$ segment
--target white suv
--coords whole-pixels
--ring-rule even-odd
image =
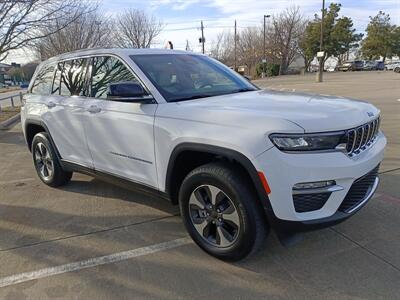
[[[193,240],[204,250],[220,259],[235,260],[243,258],[261,245],[271,226],[282,240],[297,232],[333,225],[353,215],[371,198],[378,185],[378,167],[383,158],[386,139],[379,129],[379,110],[368,103],[334,97],[261,90],[222,64],[203,55],[179,51],[146,49],[97,49],[80,51],[54,57],[39,66],[26,94],[21,115],[25,138],[33,157],[35,167],[40,178],[45,184],[55,187],[67,183],[74,172],[81,172],[113,181],[164,197],[179,205],[184,223]]]

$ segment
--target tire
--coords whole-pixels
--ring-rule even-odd
[[[179,194],[179,202],[181,214],[185,227],[196,244],[209,254],[223,260],[234,261],[242,259],[258,250],[262,245],[269,231],[262,207],[248,181],[235,166],[225,163],[211,163],[199,167],[190,172],[183,181]],[[212,203],[210,195],[216,195],[216,200]]]
[[[33,160],[34,165],[37,173],[42,182],[49,186],[54,187],[58,187],[64,185],[69,182],[72,176],[72,172],[67,172],[63,170],[61,166],[57,155],[55,149],[50,141],[47,133],[43,132],[35,135],[32,142],[32,149],[31,149]]]
[[[400,73],[400,67],[396,67],[394,70],[395,73]]]

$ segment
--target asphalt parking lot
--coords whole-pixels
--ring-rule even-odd
[[[25,145],[19,124],[10,130],[0,132],[0,299],[201,299],[399,299],[400,273],[400,75],[391,72],[327,73],[323,84],[314,83],[314,75],[282,77],[255,82],[260,86],[281,90],[293,90],[343,96],[368,100],[381,109],[383,130],[389,141],[385,159],[381,166],[381,184],[375,196],[365,208],[346,222],[335,227],[305,234],[302,242],[288,248],[281,246],[274,234],[269,236],[264,250],[239,263],[226,263],[208,256],[188,239],[178,214],[178,209],[165,201],[119,188],[76,173],[71,183],[60,189],[49,188],[40,182],[34,171],[30,154]]]

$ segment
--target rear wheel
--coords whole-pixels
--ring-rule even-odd
[[[48,137],[47,133],[42,132],[35,135],[32,142],[32,152],[34,164],[35,168],[40,179],[46,184],[52,187],[57,187],[65,184],[70,181],[72,176],[72,172],[65,172],[62,168],[56,154],[55,150],[50,141]]]
[[[181,187],[179,197],[181,213],[186,228],[193,239],[200,247],[208,253],[218,258],[228,260],[239,260],[256,251],[262,244],[267,234],[267,227],[261,206],[257,202],[257,197],[247,182],[246,178],[230,165],[222,163],[212,163],[200,167],[190,172],[184,180]]]

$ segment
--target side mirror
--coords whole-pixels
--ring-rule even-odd
[[[148,100],[147,94],[143,88],[139,83],[133,82],[118,82],[109,84],[107,94],[107,99],[118,101],[131,102],[140,102]]]

